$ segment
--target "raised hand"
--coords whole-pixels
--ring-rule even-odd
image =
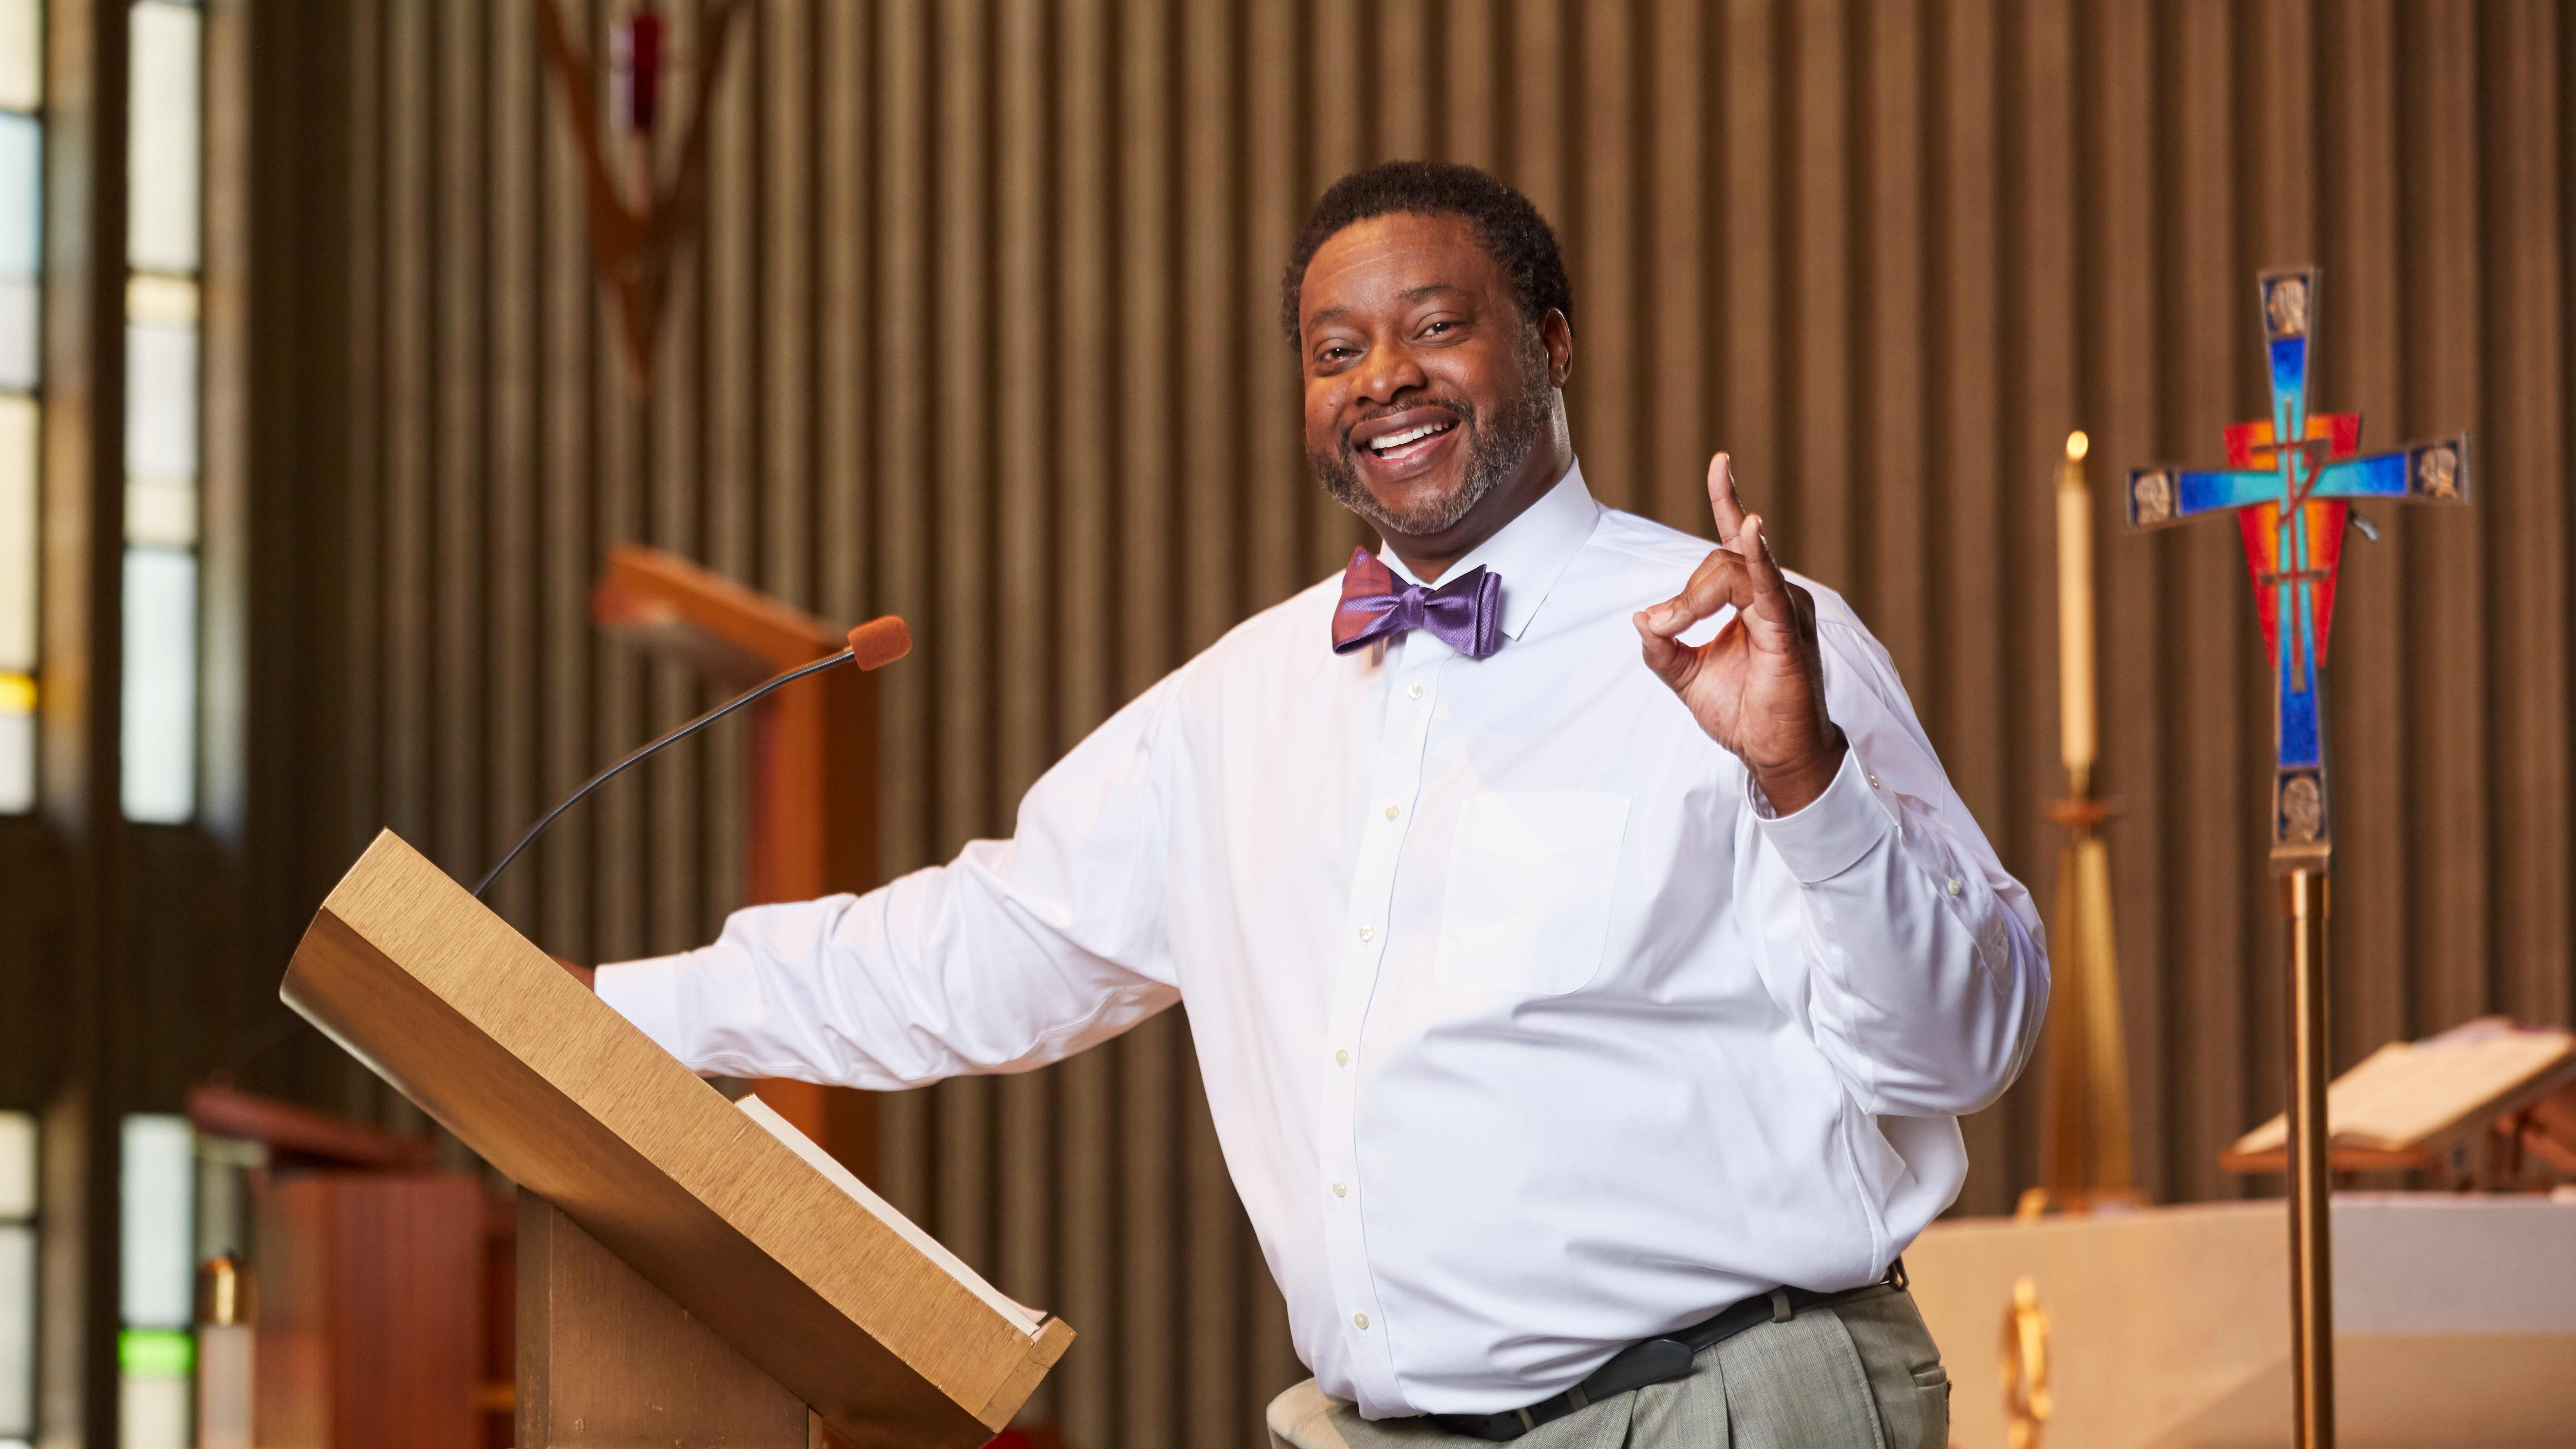
[[[1828,716],[1813,600],[1805,589],[1786,580],[1766,546],[1761,517],[1745,513],[1736,497],[1729,454],[1719,452],[1708,467],[1708,490],[1720,541],[1677,596],[1634,615],[1647,665],[1672,688],[1708,734],[1743,760],[1775,810],[1785,815],[1804,807],[1829,785],[1845,751],[1844,737]],[[1693,625],[1730,606],[1737,612],[1708,643],[1693,647],[1678,640]]]

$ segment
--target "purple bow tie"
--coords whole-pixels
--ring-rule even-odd
[[[1486,658],[1500,647],[1501,585],[1500,576],[1481,566],[1436,589],[1405,582],[1365,549],[1356,549],[1345,572],[1341,599],[1331,620],[1332,648],[1338,654],[1347,654],[1407,630],[1422,628],[1469,658]]]

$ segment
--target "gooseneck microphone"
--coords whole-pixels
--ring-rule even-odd
[[[641,761],[791,682],[850,661],[862,670],[873,670],[907,655],[913,645],[907,624],[900,618],[889,614],[855,627],[848,635],[848,647],[839,652],[780,674],[639,748],[596,775],[530,827],[472,890],[478,900],[499,875],[554,821],[602,785]]]

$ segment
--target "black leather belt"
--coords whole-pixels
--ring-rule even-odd
[[[1628,1346],[1576,1386],[1525,1408],[1488,1414],[1436,1414],[1428,1416],[1433,1423],[1450,1432],[1492,1442],[1505,1442],[1611,1396],[1686,1375],[1697,1353],[1760,1324],[1790,1319],[1798,1312],[1874,1292],[1883,1287],[1904,1288],[1907,1282],[1900,1256],[1883,1279],[1864,1288],[1824,1294],[1787,1286],[1740,1301],[1696,1325]]]

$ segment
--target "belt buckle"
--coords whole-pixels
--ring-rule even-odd
[[[1637,1342],[1624,1349],[1568,1393],[1579,1405],[1682,1376],[1689,1373],[1694,1355],[1686,1344],[1667,1336]]]
[[[1574,1387],[1522,1408],[1475,1416],[1430,1416],[1442,1426],[1490,1442],[1507,1442],[1607,1398],[1687,1375],[1697,1354],[1689,1344],[1669,1335],[1631,1343]]]

